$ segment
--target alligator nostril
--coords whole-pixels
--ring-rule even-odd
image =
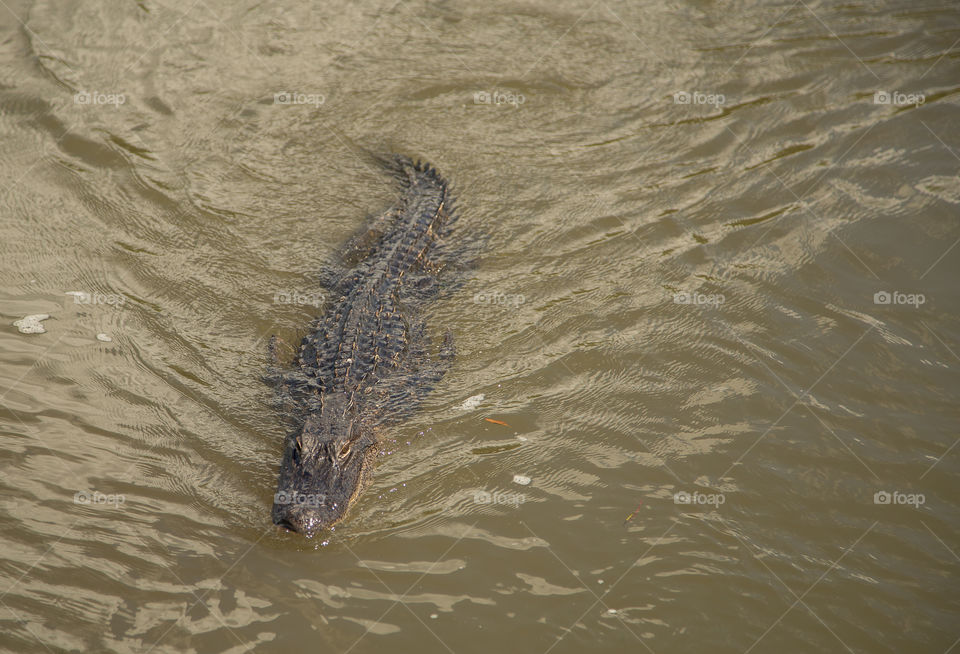
[[[292,520],[286,516],[274,521],[276,525],[287,530],[295,532],[302,532],[302,528]]]

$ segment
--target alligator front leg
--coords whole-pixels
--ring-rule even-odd
[[[262,379],[275,390],[275,401],[285,409],[289,409],[295,404],[296,400],[294,393],[302,384],[298,384],[298,378],[302,376],[299,370],[289,370],[281,361],[281,349],[288,350],[288,362],[292,355],[292,349],[284,340],[273,334],[268,343],[268,353],[269,363],[267,367],[267,372]]]
[[[385,234],[396,221],[398,214],[396,207],[386,211],[370,221],[366,229],[349,240],[343,250],[345,254],[342,259],[351,267],[365,259],[375,250]]]

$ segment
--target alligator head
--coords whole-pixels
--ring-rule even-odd
[[[294,437],[289,438],[281,467],[279,482],[272,513],[274,523],[311,537],[316,531],[330,527],[341,520],[362,489],[375,454],[374,441],[370,434],[361,427],[356,417],[356,408],[348,399],[344,392],[323,395],[321,411],[307,419]]]

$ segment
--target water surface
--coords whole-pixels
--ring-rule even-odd
[[[22,1],[0,11],[0,318],[0,650],[12,652],[492,652],[947,652],[957,643],[958,481],[960,158],[960,14],[951,2],[501,2],[130,2]],[[318,273],[351,235],[395,198],[396,188],[361,155],[364,150],[400,152],[432,162],[454,183],[465,231],[486,244],[466,283],[429,308],[431,333],[453,332],[459,356],[418,415],[391,431],[368,492],[336,532],[313,540],[275,530],[269,518],[285,427],[263,382],[270,334],[294,341],[325,303]],[[44,313],[44,334],[21,334],[13,322]]]

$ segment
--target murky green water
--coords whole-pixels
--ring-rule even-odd
[[[7,652],[772,652],[948,652],[958,643],[957,624],[960,316],[956,283],[960,262],[960,10],[951,2],[400,3],[71,2],[9,2],[0,13],[0,488],[0,650]],[[284,429],[262,382],[271,333],[294,339],[319,309],[317,272],[364,220],[389,205],[396,188],[357,154],[362,148],[426,158],[454,182],[465,229],[487,244],[467,284],[430,308],[428,325],[455,334],[459,358],[419,414],[393,431],[369,491],[327,544],[276,531],[269,519]],[[43,334],[21,334],[13,321],[44,313]]]

